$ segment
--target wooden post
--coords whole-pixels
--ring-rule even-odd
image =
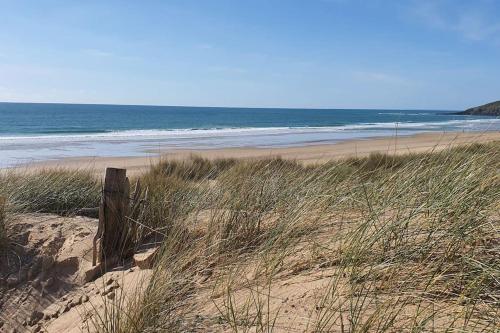
[[[129,210],[129,198],[130,186],[128,178],[126,176],[126,169],[111,168],[107,168],[105,178],[104,186],[102,192],[102,197],[99,209],[99,224],[98,231],[94,240],[94,255],[93,264],[95,265],[96,261],[103,262],[106,260],[120,259],[130,255],[131,244],[127,218]]]
[[[1,224],[4,222],[6,210],[6,198],[1,196],[0,197],[0,226],[1,228]],[[1,229],[0,231],[1,233]]]

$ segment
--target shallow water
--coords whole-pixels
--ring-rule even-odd
[[[446,132],[500,130],[500,119],[489,117],[459,116],[445,110],[351,110],[337,109],[284,109],[220,108],[156,106],[50,104],[0,103],[0,168],[29,162],[67,157],[92,156],[136,156],[149,155],[161,149],[203,149],[233,147],[284,147],[338,142],[344,140],[396,135],[407,135],[432,131]]]

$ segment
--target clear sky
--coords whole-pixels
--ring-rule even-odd
[[[0,101],[137,104],[271,107],[459,109],[500,99],[500,0],[461,0],[393,0],[250,0],[76,1],[0,0]]]

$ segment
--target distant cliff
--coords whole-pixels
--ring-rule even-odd
[[[496,101],[496,102],[489,103],[484,105],[468,109],[464,111],[460,112],[456,113],[458,114],[463,115],[473,115],[494,116],[500,116],[500,101]]]

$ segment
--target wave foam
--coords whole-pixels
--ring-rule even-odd
[[[435,122],[387,122],[352,124],[335,126],[315,127],[273,127],[223,128],[195,129],[159,129],[114,131],[99,133],[61,134],[53,135],[49,134],[43,135],[21,136],[0,136],[0,142],[5,143],[10,143],[33,140],[47,142],[70,141],[96,141],[129,140],[169,139],[216,137],[249,136],[314,133],[381,130],[443,130],[476,129],[480,130],[489,129],[500,129],[500,119],[488,119],[454,120]]]

